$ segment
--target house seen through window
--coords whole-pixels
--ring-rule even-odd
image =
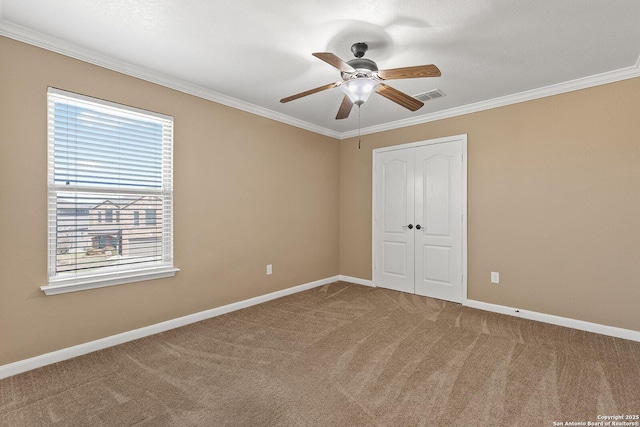
[[[172,158],[173,118],[50,88],[48,92],[49,156],[48,184],[49,192],[49,284],[42,289],[46,292],[55,287],[67,287],[72,290],[105,285],[172,275],[177,271],[173,266],[172,235]],[[144,225],[140,220],[140,211],[145,213]]]

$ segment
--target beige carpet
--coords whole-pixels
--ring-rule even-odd
[[[5,426],[489,426],[552,426],[554,421],[597,421],[597,415],[640,414],[640,343],[489,313],[419,296],[338,282],[223,316],[63,362],[0,381],[0,425]]]

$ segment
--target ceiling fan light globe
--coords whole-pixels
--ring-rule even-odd
[[[355,104],[359,106],[366,102],[371,94],[375,91],[379,83],[369,78],[358,78],[345,81],[340,85],[340,90]]]

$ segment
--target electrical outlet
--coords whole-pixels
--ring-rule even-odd
[[[267,275],[271,275],[273,271],[272,268],[272,264],[268,264],[266,267],[266,273]]]
[[[499,272],[491,272],[491,283],[495,284],[499,284],[500,281]]]

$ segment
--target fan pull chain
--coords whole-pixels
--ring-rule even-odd
[[[358,149],[362,148],[361,147],[361,122],[360,117],[361,117],[360,113],[360,109],[361,105],[358,105]]]

